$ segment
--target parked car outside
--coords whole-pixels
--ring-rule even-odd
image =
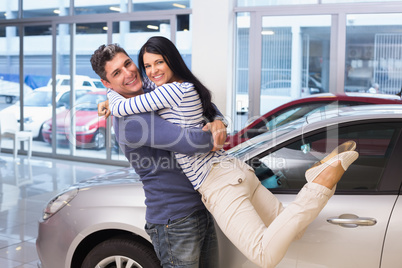
[[[57,144],[62,145],[68,145],[74,141],[77,147],[83,148],[100,149],[105,148],[106,142],[106,120],[102,117],[98,117],[97,108],[98,103],[105,101],[107,98],[106,91],[95,91],[93,92],[89,92],[76,100],[75,107],[75,142],[72,138],[73,133],[71,127],[71,111],[69,108],[58,113],[56,119],[57,128],[56,132]],[[45,122],[42,129],[42,135],[45,142],[51,144],[52,138],[52,118],[51,118]]]
[[[292,86],[292,80],[271,80],[261,86],[260,99],[261,103],[260,112],[264,113],[279,106],[292,100],[291,94]],[[307,83],[304,78],[302,84],[303,85],[300,89],[300,97],[306,97],[314,94],[323,93],[324,91],[321,84],[320,80],[315,76],[309,76]],[[249,98],[248,94],[236,94],[236,110],[237,114],[244,114],[248,112]]]
[[[41,140],[43,139],[41,132],[44,122],[48,119],[52,117],[52,87],[42,87],[34,90],[24,98],[24,130],[31,131],[34,139]],[[56,110],[57,112],[69,106],[70,100],[70,86],[61,86],[57,88],[56,97]],[[14,113],[20,123],[20,102],[16,102],[15,104],[3,109],[0,113]],[[94,89],[92,87],[77,87],[75,91],[76,93],[76,99]]]
[[[329,93],[321,93],[291,101],[271,110],[260,117],[256,119],[244,128],[233,135],[229,135],[223,148],[227,150],[256,136],[301,117],[316,110],[336,109],[340,107],[369,104],[402,104],[401,96],[382,94],[352,93],[340,94],[336,95]]]
[[[286,207],[294,198],[305,182],[304,172],[314,163],[344,141],[355,140],[360,156],[349,168],[339,183],[335,194],[318,216],[309,226],[301,239],[293,242],[277,268],[288,267],[309,268],[313,267],[372,268],[393,268],[402,262],[400,237],[402,233],[400,226],[402,219],[402,201],[399,197],[402,180],[400,160],[402,156],[402,105],[362,105],[314,113],[254,138],[252,144],[242,144],[232,149],[230,153],[249,163],[254,169],[262,184],[271,190]],[[75,268],[84,267],[87,259],[97,260],[98,267],[154,268],[159,267],[149,238],[144,230],[145,218],[144,192],[138,176],[129,168],[93,178],[75,185],[53,198],[47,205],[40,223],[36,244],[41,268]],[[218,229],[221,268],[256,267],[241,254]],[[119,253],[113,253],[115,246]]]
[[[100,79],[91,79],[92,82],[95,87],[101,90],[105,90],[107,89],[103,84]]]
[[[106,89],[100,80],[101,79],[94,79],[84,75],[75,75],[74,77],[76,86],[80,87],[84,86],[85,87],[90,87],[102,89]],[[59,74],[57,75],[56,76],[56,88],[60,87],[61,86],[70,86],[71,75],[63,75]],[[47,84],[48,88],[52,86],[52,78],[50,78]]]
[[[4,80],[0,77],[0,96],[5,98],[5,103],[10,104],[19,99],[20,93],[20,83]],[[24,83],[23,87],[24,93],[25,94],[29,94],[32,90],[33,89]]]

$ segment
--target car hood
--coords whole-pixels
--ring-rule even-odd
[[[106,120],[102,117],[98,117],[97,111],[82,111],[80,110],[75,112],[76,127],[77,126],[83,126],[87,124],[91,124],[95,121],[97,121]],[[70,125],[70,116],[71,118],[70,110],[66,110],[59,112],[57,115],[57,126],[60,127],[64,126],[65,127],[69,127]],[[48,124],[51,124],[51,120],[49,120]]]
[[[52,117],[52,111],[51,106],[45,107],[25,106],[24,109],[24,116],[25,118],[30,117],[36,120],[42,120],[39,122],[43,122],[48,119]],[[15,114],[16,118],[20,119],[20,109],[19,104],[17,105],[13,105],[8,107],[2,110],[1,113],[11,113]]]
[[[71,186],[70,188],[85,188],[104,185],[105,186],[117,185],[128,184],[133,184],[138,185],[142,187],[142,182],[141,184],[139,175],[134,172],[133,168],[123,168],[100,175],[98,175],[89,179],[82,181]]]
[[[134,173],[133,168],[128,168],[124,169],[119,169],[115,171],[96,176],[87,180],[78,183],[66,190],[70,192],[73,188],[78,189],[78,194],[70,204],[72,206],[79,210],[83,210],[87,211],[108,208],[112,210],[129,207],[133,209],[140,209],[141,213],[145,213],[145,194],[143,189],[143,185],[140,181],[138,175]]]

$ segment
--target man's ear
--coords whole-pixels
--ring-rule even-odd
[[[106,88],[111,88],[111,84],[107,81],[103,79],[101,79],[101,81]]]

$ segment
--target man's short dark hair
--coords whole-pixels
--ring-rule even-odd
[[[114,58],[117,53],[123,53],[129,57],[126,51],[121,47],[117,44],[111,44],[107,45],[102,45],[96,50],[94,52],[91,57],[90,61],[92,66],[92,68],[95,72],[100,78],[109,82],[106,77],[106,73],[105,68],[106,63]]]

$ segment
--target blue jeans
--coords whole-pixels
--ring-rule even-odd
[[[150,236],[156,253],[160,261],[163,268],[215,268],[219,267],[218,252],[218,243],[212,215],[206,209],[197,211],[185,217],[169,222],[168,225],[147,223],[145,227],[146,231]]]

